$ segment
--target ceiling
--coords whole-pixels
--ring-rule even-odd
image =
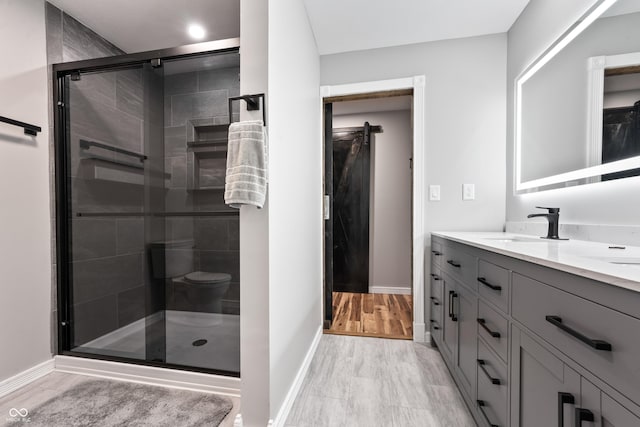
[[[47,0],[128,53],[174,47],[197,42],[239,37],[240,31],[240,0],[107,0]],[[186,29],[192,22],[201,25],[206,29],[205,39],[195,40],[188,36]]]
[[[319,50],[321,55],[392,46],[507,32],[530,0],[347,0],[304,0]]]
[[[304,0],[320,54],[327,54],[505,32],[510,28],[529,0]],[[179,46],[196,42],[187,35],[186,28],[190,23],[197,23],[205,27],[207,34],[203,41],[239,37],[240,29],[240,0],[108,0],[48,0],[128,53]]]

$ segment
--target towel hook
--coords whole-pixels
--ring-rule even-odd
[[[259,94],[243,95],[235,97],[231,97],[228,99],[229,117],[229,123],[233,123],[232,109],[232,105],[233,101],[240,100],[244,100],[247,106],[247,111],[252,111],[259,110],[262,102],[263,123],[266,127],[266,119],[265,96],[264,92]],[[260,104],[260,97],[262,101]]]

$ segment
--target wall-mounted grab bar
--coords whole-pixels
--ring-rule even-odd
[[[264,92],[259,94],[247,95],[243,95],[235,97],[228,98],[229,119],[229,123],[232,123],[233,116],[232,115],[232,105],[233,101],[240,100],[244,100],[247,105],[247,111],[255,111],[260,109],[261,103],[262,105],[263,125],[267,126],[266,125],[266,115],[265,96]],[[260,97],[263,100],[260,104]]]
[[[22,122],[5,117],[0,116],[0,121],[8,124],[23,128],[26,135],[36,136],[38,132],[41,132],[41,127]]]
[[[79,142],[81,148],[85,149],[89,149],[93,146],[94,147],[103,149],[126,155],[137,158],[142,162],[147,159],[146,155],[127,150],[117,147],[102,143],[80,139]]]

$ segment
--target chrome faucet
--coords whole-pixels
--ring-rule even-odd
[[[526,218],[541,217],[545,217],[548,221],[548,231],[547,236],[542,238],[558,240],[569,240],[559,238],[558,234],[559,224],[559,208],[553,208],[535,206],[539,209],[547,209],[549,213],[533,214],[529,214]]]

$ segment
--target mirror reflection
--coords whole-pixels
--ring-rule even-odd
[[[601,159],[602,164],[640,155],[640,65],[610,68],[604,70],[603,109],[603,125]],[[640,175],[640,169],[636,169],[603,175],[602,180],[621,178]]]
[[[519,124],[516,143],[518,154],[519,176],[518,189],[541,189],[550,183],[565,186],[640,175],[639,163],[633,168],[628,167],[629,160],[640,157],[640,0],[619,0],[559,52],[532,74],[521,77]],[[583,179],[572,177],[572,172],[609,164],[612,173],[582,173]]]

